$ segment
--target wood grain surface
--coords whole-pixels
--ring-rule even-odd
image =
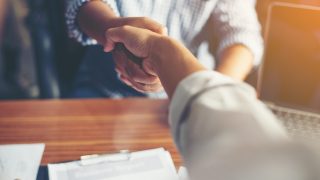
[[[181,160],[173,143],[169,127],[167,122],[168,108],[168,100],[135,99],[115,100],[99,99],[91,100],[55,100],[33,101],[14,101],[0,102],[0,144],[35,143],[46,143],[45,152],[42,161],[42,165],[73,160],[78,160],[81,155],[101,153],[112,153],[121,150],[126,150],[135,151],[163,147],[171,152],[176,166],[181,166]]]

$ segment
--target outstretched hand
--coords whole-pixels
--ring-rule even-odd
[[[151,58],[152,52],[153,44],[156,39],[161,38],[162,35],[158,34],[146,29],[143,29],[125,25],[121,27],[109,29],[106,33],[106,42],[104,46],[104,52],[113,52],[117,54],[116,47],[116,43],[121,43],[131,52],[142,60],[142,66],[140,66],[127,59],[128,63],[130,63],[137,68],[138,68],[146,73],[151,76],[156,77],[158,76],[151,64],[153,63],[152,56]],[[123,52],[120,56],[126,56]],[[123,69],[124,71],[123,67],[118,67]]]

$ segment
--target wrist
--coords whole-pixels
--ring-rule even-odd
[[[169,96],[172,97],[174,91],[181,80],[193,73],[199,71],[206,70],[197,60],[190,51],[183,46],[183,45],[176,41],[165,36],[158,36],[154,40],[150,49],[151,54],[149,56],[151,59],[152,66],[155,72],[160,79],[164,88]]]
[[[113,26],[113,23],[117,17],[113,11],[108,5],[103,2],[99,0],[94,0],[96,1],[90,1],[86,3],[80,7],[76,17],[76,20],[82,32],[96,40],[101,44],[104,44],[105,38],[105,31],[109,28]]]
[[[221,73],[229,76],[235,79],[240,80],[244,80],[246,77],[250,72],[253,67],[254,56],[253,55],[250,50],[245,47],[246,46],[238,45],[234,45],[225,50],[222,54],[220,58],[220,62],[218,65],[216,70]]]
[[[151,53],[149,56],[151,60],[151,64],[157,75],[164,68],[168,67],[169,62],[170,64],[170,59],[176,59],[176,57],[175,53],[172,53],[173,50],[177,48],[174,44],[174,41],[170,38],[166,36],[160,36],[160,35],[153,38],[153,42],[151,43],[150,52]]]

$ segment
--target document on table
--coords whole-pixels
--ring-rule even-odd
[[[178,173],[179,180],[189,180],[189,177],[188,172],[186,168],[182,166],[182,167],[179,168]]]
[[[17,145],[0,145],[0,180],[13,180],[17,179],[22,180],[36,180],[37,174],[39,167],[42,155],[43,154],[45,145],[43,144],[21,144]]]
[[[136,152],[121,154],[121,153],[108,156],[95,156],[91,159],[89,158],[83,159],[79,161],[75,161],[66,163],[56,164],[48,164],[49,174],[49,180],[86,180],[90,179],[99,180],[140,180],[144,179],[161,180],[177,180],[178,176],[171,157],[169,152],[164,150],[162,147],[158,149],[148,150]]]

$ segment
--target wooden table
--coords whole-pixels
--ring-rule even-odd
[[[0,144],[33,143],[46,143],[46,149],[42,161],[42,165],[49,163],[53,163],[73,160],[77,160],[82,155],[101,153],[115,152],[126,149],[132,151],[163,147],[171,152],[176,166],[180,166],[181,161],[173,142],[167,122],[168,108],[168,101],[164,100],[136,99],[114,100],[96,99],[98,100],[61,100],[0,102]]]

